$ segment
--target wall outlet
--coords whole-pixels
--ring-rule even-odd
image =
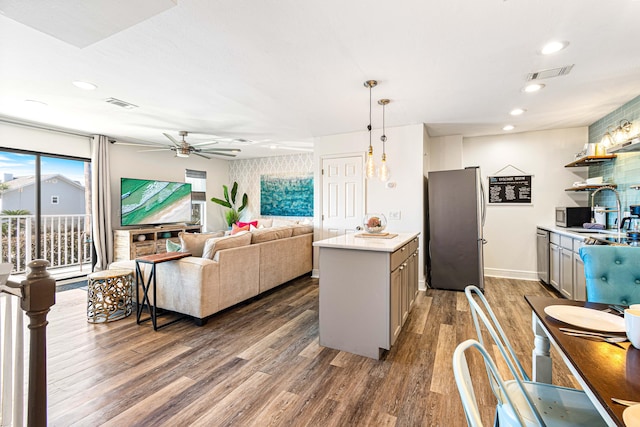
[[[392,220],[400,220],[401,218],[401,211],[390,211],[389,214],[389,219]]]

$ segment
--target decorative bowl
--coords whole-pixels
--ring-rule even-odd
[[[375,213],[371,213],[373,214],[368,214],[364,216],[363,223],[364,229],[369,233],[379,233],[386,229],[387,222],[386,218],[383,214]]]

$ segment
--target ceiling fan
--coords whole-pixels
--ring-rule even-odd
[[[218,156],[234,157],[242,150],[235,148],[198,148],[201,146],[217,144],[217,141],[211,141],[194,144],[189,144],[185,139],[188,134],[188,131],[180,131],[179,134],[182,138],[181,142],[177,140],[174,137],[167,133],[163,133],[174,145],[168,145],[164,148],[145,150],[140,151],[148,152],[153,151],[171,150],[175,152],[177,157],[181,157],[186,158],[193,154],[204,158],[211,159],[207,154]]]

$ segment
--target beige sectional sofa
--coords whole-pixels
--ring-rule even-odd
[[[232,236],[215,237],[205,234],[180,233],[182,249],[195,255],[177,260],[161,263],[156,265],[157,295],[157,307],[192,316],[198,325],[203,325],[211,315],[307,273],[312,270],[312,254],[313,226],[296,224],[292,225],[257,229],[253,231],[244,231]],[[135,260],[114,262],[110,265],[110,269],[125,268],[135,269]],[[142,264],[145,281],[150,271],[150,264]]]

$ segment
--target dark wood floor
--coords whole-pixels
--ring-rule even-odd
[[[378,426],[463,426],[465,421],[452,373],[451,360],[454,348],[459,342],[475,336],[464,293],[430,290],[422,292],[396,344],[383,360],[378,361],[322,347],[318,343],[318,281],[304,276],[256,300],[233,308],[213,317],[205,327],[199,327],[185,320],[154,333],[149,324],[136,325],[134,316],[108,324],[95,325],[86,323],[86,291],[78,289],[57,293],[57,302],[49,316],[48,340],[49,398],[49,425],[54,426],[178,426],[267,425]],[[533,343],[531,315],[522,295],[555,295],[536,282],[487,278],[486,295],[514,344],[524,365],[530,368]],[[479,360],[472,360],[472,375],[482,383],[479,400],[487,426],[492,424],[494,399],[486,384],[486,374]],[[554,382],[561,385],[576,386],[559,357],[554,357]]]

